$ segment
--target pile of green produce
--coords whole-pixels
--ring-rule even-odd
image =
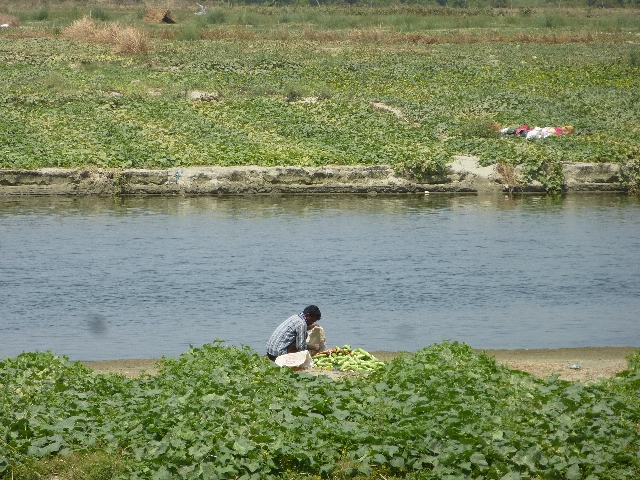
[[[108,475],[81,478],[165,479],[228,478],[243,479],[343,478],[478,479],[513,480],[517,479],[618,480],[640,479],[640,351],[630,358],[630,369],[613,379],[587,385],[562,381],[555,377],[540,379],[496,364],[495,360],[462,344],[445,342],[397,357],[372,373],[337,380],[278,367],[249,348],[227,347],[218,342],[189,350],[178,358],[163,358],[158,375],[132,379],[113,374],[104,375],[50,353],[27,353],[0,361],[0,478],[48,478],[76,458],[99,458],[99,464],[114,467]],[[57,469],[46,472],[43,467],[60,458]]]
[[[350,345],[345,345],[342,348],[337,346],[333,349],[319,353],[313,357],[314,366],[321,369],[345,371],[364,372],[372,371],[384,366],[384,362],[380,361],[373,355],[361,348],[352,349]]]

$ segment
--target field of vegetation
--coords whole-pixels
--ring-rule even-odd
[[[177,358],[163,358],[158,375],[132,379],[117,374],[99,374],[51,353],[27,353],[0,361],[0,479],[64,478],[85,480],[116,478],[139,479],[192,478],[277,479],[360,478],[403,479],[544,479],[627,480],[640,477],[640,350],[629,359],[629,369],[615,378],[588,384],[564,382],[554,376],[544,380],[496,364],[494,358],[476,353],[465,344],[444,342],[395,358],[375,372],[337,380],[278,367],[250,349],[230,347],[219,342],[192,349]]]
[[[196,5],[181,5],[168,13],[175,24],[142,22],[146,9],[139,6],[93,6],[81,3],[58,7],[3,7],[0,14],[16,17],[20,26],[0,29],[0,168],[82,167],[119,168],[162,168],[197,165],[321,165],[388,164],[407,174],[422,176],[441,173],[455,154],[477,155],[483,164],[524,165],[523,180],[539,179],[551,190],[559,190],[562,180],[561,161],[614,162],[635,165],[623,181],[637,189],[640,167],[640,9],[537,7],[521,3],[506,9],[481,6],[454,8],[427,5],[282,7],[209,5],[201,16]],[[574,134],[535,140],[500,136],[497,127],[521,126],[574,126]]]
[[[553,192],[562,182],[560,161],[615,162],[636,165],[625,182],[637,188],[640,175],[640,12],[637,8],[611,9],[609,0],[569,9],[558,4],[454,2],[418,5],[338,6],[237,6],[207,4],[202,16],[195,5],[178,5],[170,13],[176,24],[142,22],[146,10],[139,5],[75,4],[32,6],[13,1],[0,7],[0,22],[16,24],[0,30],[0,168],[85,167],[118,168],[164,168],[195,165],[272,165],[385,164],[417,176],[441,173],[454,154],[476,154],[483,164],[523,165],[525,178],[541,180]],[[464,345],[446,342],[395,359],[376,372],[338,380],[280,369],[251,351],[214,343],[162,361],[160,374],[136,379],[98,373],[51,353],[27,353],[0,361],[0,479],[214,478],[257,479],[341,478],[624,480],[640,478],[640,353],[630,358],[629,369],[616,379],[585,385],[511,371]],[[536,140],[500,136],[495,127],[522,126],[573,126],[575,133]]]

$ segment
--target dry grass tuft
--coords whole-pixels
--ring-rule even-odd
[[[144,32],[134,27],[123,27],[117,24],[113,23],[103,26],[99,25],[92,19],[86,17],[76,21],[68,27],[64,29],[62,33],[64,37],[84,42],[113,45],[116,53],[131,54],[143,54],[149,52],[148,43]]]
[[[18,27],[19,25],[19,19],[16,17],[11,15],[5,14],[0,13],[0,24],[4,24],[8,25],[12,27]]]
[[[605,38],[605,34],[591,33],[530,34],[520,33],[513,35],[505,35],[497,32],[473,33],[464,31],[446,32],[435,35],[426,35],[422,33],[405,33],[377,28],[334,31],[321,30],[313,28],[303,28],[298,31],[287,31],[279,29],[267,32],[261,32],[241,26],[229,26],[220,28],[198,30],[199,38],[210,40],[225,40],[229,39],[244,40],[273,40],[286,41],[299,39],[323,43],[346,42],[401,46],[445,44],[503,43],[550,44],[589,43],[601,41]],[[159,29],[148,33],[155,38],[163,40],[175,40],[180,34],[181,30],[171,29]],[[616,43],[625,42],[625,35],[606,34],[606,41]]]
[[[505,184],[509,191],[509,192],[513,192],[514,189],[520,185],[518,185],[517,176],[514,167],[508,164],[499,161],[496,165],[496,171],[503,177]]]
[[[263,35],[243,27],[233,27],[229,28],[225,28],[200,31],[199,34],[202,39],[213,40],[224,40],[228,39],[247,40],[255,40],[263,38],[278,38],[282,40],[279,34],[275,34]],[[288,35],[284,38],[289,39]]]
[[[147,53],[149,49],[145,33],[134,27],[126,27],[117,30],[115,34],[115,45],[117,53],[130,54],[140,54]]]
[[[74,22],[63,30],[62,35],[66,38],[87,42],[96,42],[99,29],[95,21],[89,18],[85,17]]]

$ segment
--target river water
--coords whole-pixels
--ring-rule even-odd
[[[611,194],[576,194],[561,198],[534,195],[520,197],[434,194],[386,196],[332,195],[293,196],[127,197],[0,197],[0,357],[15,356],[24,351],[50,351],[78,360],[172,357],[218,339],[235,346],[246,345],[261,353],[272,330],[285,318],[311,304],[319,305],[329,346],[348,344],[370,350],[413,351],[444,339],[465,342],[475,348],[548,348],[598,346],[640,346],[640,203],[637,197]]]

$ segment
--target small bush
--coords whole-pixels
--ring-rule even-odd
[[[459,131],[459,135],[463,138],[498,138],[500,135],[498,130],[492,121],[485,119],[473,119],[462,124]]]
[[[224,24],[226,20],[225,12],[222,9],[218,8],[211,11],[206,14],[205,20],[207,24]]]
[[[286,98],[286,100],[291,102],[299,100],[305,97],[310,95],[308,89],[295,83],[286,83],[283,88],[283,94]]]
[[[43,5],[33,16],[33,20],[38,21],[43,21],[48,19],[49,17],[49,11],[48,7],[44,6]]]
[[[148,43],[145,34],[139,29],[132,27],[126,27],[121,29],[117,29],[115,33],[115,37],[114,41],[117,53],[130,54],[139,54],[148,52]]]
[[[251,26],[256,26],[260,25],[261,21],[260,16],[255,13],[248,11],[243,11],[241,15],[239,16],[238,20],[238,24],[242,25]]]
[[[180,34],[176,38],[177,40],[188,41],[193,41],[200,40],[201,37],[199,31],[194,27],[189,26],[184,28]]]
[[[420,152],[411,152],[415,154],[401,155],[407,152],[398,152],[397,159],[394,168],[398,173],[412,177],[420,180],[424,180],[428,177],[442,175],[446,173],[449,169],[449,164],[452,160],[452,156],[442,144],[434,144],[429,146],[424,146],[420,148]]]
[[[496,170],[503,178],[505,184],[508,188],[509,192],[513,192],[514,188],[518,186],[518,180],[513,166],[503,162],[498,162],[496,165]]]
[[[84,18],[77,20],[62,31],[62,35],[66,38],[87,42],[93,42],[97,41],[98,35],[98,27],[95,22],[95,21],[90,18],[84,17]]]
[[[327,100],[332,98],[333,94],[330,89],[325,88],[321,88],[323,89],[320,89],[317,95],[318,100]]]
[[[100,8],[90,9],[90,17],[94,19],[102,21],[106,21],[110,20],[111,17],[110,17],[109,13]]]

